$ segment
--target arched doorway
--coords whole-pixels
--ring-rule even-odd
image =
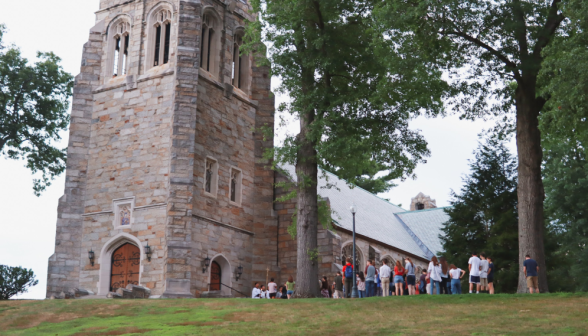
[[[130,243],[126,243],[119,247],[112,253],[111,264],[110,291],[115,291],[119,288],[125,288],[128,284],[139,285],[140,260],[140,251],[138,247]]]
[[[221,286],[222,272],[220,265],[215,261],[214,260],[211,264],[211,276],[210,291],[219,291],[221,290]]]
[[[353,243],[346,245],[342,248],[342,261],[342,265],[346,265],[346,259],[351,257],[353,254]],[[364,270],[364,266],[363,260],[364,260],[362,251],[356,245],[356,256],[355,260],[358,267],[358,272]]]

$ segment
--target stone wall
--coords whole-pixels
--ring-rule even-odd
[[[81,72],[75,79],[74,91],[68,149],[68,155],[64,195],[59,200],[56,230],[55,252],[49,259],[48,268],[47,297],[79,286],[80,258],[82,227],[82,215],[84,211],[84,199],[86,182],[88,151],[90,139],[90,126],[92,122],[93,97],[92,91],[100,82],[102,39],[101,30],[93,28],[90,33],[89,40],[84,46],[83,51]]]

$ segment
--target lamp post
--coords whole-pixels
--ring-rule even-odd
[[[351,212],[353,216],[353,250],[352,254],[353,262],[353,285],[351,294],[351,298],[358,298],[357,279],[357,275],[356,254],[356,248],[355,227],[355,220],[356,208],[355,204],[353,204],[350,209]]]

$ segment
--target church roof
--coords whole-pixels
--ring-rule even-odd
[[[440,227],[448,218],[442,208],[419,211],[420,213],[407,211],[359,187],[350,187],[346,181],[339,178],[333,174],[319,169],[318,193],[321,197],[329,199],[335,225],[347,230],[352,231],[352,215],[349,209],[354,202],[357,208],[356,219],[356,233],[420,257],[428,259],[442,250],[441,243],[438,237],[441,232]],[[289,175],[292,180],[296,179],[294,166],[286,165],[282,167]]]

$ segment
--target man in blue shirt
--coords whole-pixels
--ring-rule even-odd
[[[533,294],[535,288],[536,293],[539,293],[538,279],[538,275],[539,267],[536,261],[526,254],[526,259],[523,264],[524,268],[524,272],[527,280],[527,286],[531,294]]]

